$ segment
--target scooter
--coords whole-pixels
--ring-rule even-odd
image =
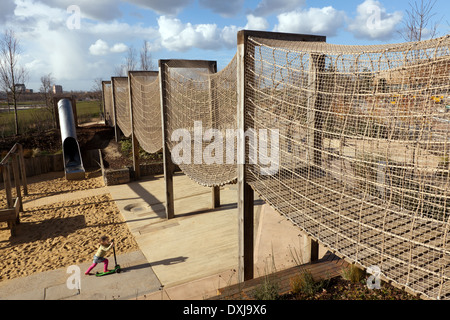
[[[96,275],[98,277],[115,273],[119,273],[121,272],[121,268],[119,264],[118,266],[116,259],[115,246],[113,246],[113,250],[115,266],[114,269],[110,270],[106,272],[97,272]]]

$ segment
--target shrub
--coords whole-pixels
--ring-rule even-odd
[[[263,282],[256,287],[254,291],[254,298],[258,300],[277,300],[279,297],[279,285],[272,280],[267,276],[266,276]]]
[[[356,266],[357,265],[352,264],[352,265],[342,269],[342,278],[349,281],[353,283],[358,283],[362,281],[365,277],[365,271],[364,271]]]

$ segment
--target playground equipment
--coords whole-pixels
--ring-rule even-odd
[[[63,158],[64,162],[65,174],[67,180],[85,179],[85,170],[83,164],[79,146],[76,136],[76,130],[72,107],[72,105],[69,99],[61,99],[58,103],[58,111],[62,142]]]
[[[0,209],[0,222],[6,222],[11,233],[11,237],[15,235],[15,230],[16,224],[20,224],[20,219],[19,212],[23,212],[22,197],[21,184],[23,187],[23,191],[24,195],[28,195],[28,191],[25,168],[23,154],[23,148],[21,144],[16,143],[7,154],[0,162],[0,171],[3,175],[3,180],[6,196],[6,201],[7,209]],[[11,170],[13,175],[15,190],[15,198],[13,197],[11,179]]]

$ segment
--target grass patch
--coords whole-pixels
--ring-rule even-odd
[[[18,110],[19,134],[30,134],[45,131],[54,128],[54,123],[52,114],[47,108],[31,108],[33,109]],[[98,101],[79,101],[77,104],[77,110],[78,122],[81,123],[89,122],[100,118],[100,107]],[[14,111],[5,111],[0,113],[0,137],[4,138],[5,137],[14,135],[15,130],[14,119]]]

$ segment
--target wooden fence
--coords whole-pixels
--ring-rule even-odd
[[[25,165],[22,145],[16,143],[0,163],[0,168],[2,172],[6,196],[6,209],[0,209],[0,222],[7,222],[8,227],[11,231],[11,236],[15,236],[15,226],[20,223],[20,219],[19,212],[23,211],[21,184],[23,187],[24,196],[28,194]],[[13,176],[15,188],[15,198],[13,198],[11,179],[11,171]]]

